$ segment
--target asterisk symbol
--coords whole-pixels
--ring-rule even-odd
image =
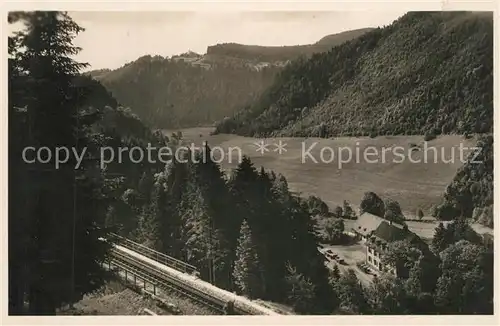
[[[283,140],[279,140],[278,144],[274,143],[276,144],[273,145],[277,147],[273,150],[281,155],[282,153],[287,151],[287,149],[285,147],[288,145],[285,143],[281,141]]]
[[[254,145],[256,145],[257,148],[256,151],[261,153],[262,156],[265,153],[263,152],[267,152],[270,150],[267,148],[269,145],[270,144],[265,144],[263,140],[258,141],[260,142],[255,142]]]

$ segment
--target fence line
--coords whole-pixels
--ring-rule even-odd
[[[117,240],[117,244],[141,254],[146,257],[147,257],[167,266],[175,269],[182,272],[190,274],[197,274],[198,272],[196,267],[180,260],[157,251],[138,243],[114,233],[111,233],[111,237]]]

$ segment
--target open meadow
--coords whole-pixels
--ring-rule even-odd
[[[461,143],[466,147],[473,147],[476,139],[466,139],[462,136],[454,135],[441,136],[427,143],[427,163],[411,163],[407,154],[414,145],[422,147],[411,152],[412,161],[424,161],[423,136],[381,136],[374,138],[341,137],[333,139],[309,138],[269,138],[264,140],[269,146],[269,151],[261,154],[254,143],[261,139],[223,134],[210,136],[211,127],[185,129],[181,130],[185,144],[208,142],[210,147],[220,146],[224,151],[226,156],[220,165],[227,171],[235,167],[238,161],[237,151],[233,150],[231,163],[227,155],[230,148],[240,148],[243,154],[250,157],[256,168],[271,169],[287,178],[291,190],[307,195],[316,195],[323,199],[332,209],[337,205],[342,205],[344,199],[357,208],[365,192],[372,191],[384,198],[390,198],[399,202],[407,217],[414,217],[416,210],[421,208],[427,218],[433,205],[439,203],[446,188],[461,165],[459,147]],[[321,148],[333,148],[336,156],[338,148],[347,147],[352,149],[352,160],[339,166],[337,156],[331,163],[321,162],[320,155]],[[306,151],[313,143],[317,143],[310,153],[318,162],[317,164],[307,156],[303,164],[302,145]],[[278,153],[272,144],[280,140],[286,144],[286,152]],[[379,155],[369,156],[366,161],[363,156],[364,150],[369,147],[375,148]],[[393,147],[401,147],[400,151],[406,154],[404,160],[392,151]],[[330,152],[325,151],[324,160],[329,160]],[[345,149],[343,159],[347,162],[348,155]],[[383,161],[382,148],[387,149]],[[437,155],[430,149],[432,145],[437,151]],[[356,160],[356,148],[360,154]],[[169,136],[172,131],[166,131]]]

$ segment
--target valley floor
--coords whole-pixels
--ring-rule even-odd
[[[417,209],[422,209],[427,219],[431,214],[432,207],[441,202],[446,187],[454,177],[458,168],[462,166],[459,149],[460,145],[469,148],[475,145],[476,139],[467,139],[459,135],[445,135],[428,142],[426,146],[437,148],[436,162],[430,148],[427,163],[423,162],[424,150],[420,149],[412,154],[412,160],[421,159],[422,163],[411,162],[407,156],[402,163],[395,163],[393,154],[388,152],[383,163],[381,154],[377,163],[372,163],[361,158],[358,162],[355,158],[338,168],[338,157],[331,163],[315,163],[308,159],[302,163],[302,145],[306,150],[313,144],[317,143],[311,153],[318,160],[322,148],[332,148],[335,152],[340,148],[351,148],[354,154],[358,147],[362,157],[364,149],[371,147],[381,153],[383,149],[401,147],[407,152],[414,144],[423,148],[423,136],[380,136],[375,138],[363,137],[340,137],[333,139],[309,138],[270,138],[262,140],[269,145],[269,151],[263,153],[257,152],[256,144],[260,139],[225,134],[211,135],[212,127],[181,129],[184,144],[188,146],[193,143],[197,146],[206,141],[211,148],[220,147],[227,154],[230,148],[240,148],[243,155],[248,155],[257,169],[263,167],[284,175],[289,183],[290,190],[301,193],[305,196],[312,195],[318,196],[329,205],[332,211],[337,205],[341,206],[345,199],[357,208],[365,192],[372,191],[383,198],[390,198],[399,202],[407,218],[415,218]],[[236,152],[232,151],[230,163],[228,154],[220,164],[224,170],[230,170],[236,167],[238,160]],[[286,144],[286,151],[279,154],[274,145],[280,141]],[[168,130],[166,134],[171,135],[174,130]],[[454,162],[447,162],[452,156]]]

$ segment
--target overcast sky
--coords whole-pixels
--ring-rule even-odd
[[[75,44],[83,48],[76,58],[78,61],[91,63],[91,69],[117,68],[146,54],[168,56],[183,53],[189,50],[205,54],[207,46],[219,43],[230,42],[257,45],[292,45],[313,43],[327,35],[353,29],[388,25],[405,13],[388,11],[352,12],[221,12],[86,12],[69,12],[74,20],[86,30],[75,39]]]

